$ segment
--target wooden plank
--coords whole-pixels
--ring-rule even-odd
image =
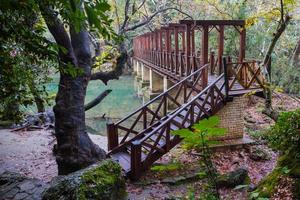
[[[113,160],[119,163],[124,171],[127,173],[128,172],[131,170],[130,161],[130,155],[126,152],[117,152],[117,153],[110,155],[112,159]]]

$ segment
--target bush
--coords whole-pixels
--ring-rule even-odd
[[[295,182],[293,190],[294,196],[296,199],[300,199],[300,135],[300,108],[295,111],[285,112],[281,113],[276,123],[268,132],[267,137],[272,147],[282,152],[282,154],[279,158],[275,169],[259,183],[256,190],[250,195],[250,199],[270,198],[274,192],[276,187],[280,181],[283,176],[289,176],[295,179]]]
[[[300,153],[300,108],[295,111],[285,112],[281,113],[275,125],[271,128],[269,132],[268,139],[273,147],[283,152],[283,153],[296,152]]]

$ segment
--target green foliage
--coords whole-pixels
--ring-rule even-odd
[[[84,73],[81,68],[68,62],[64,64],[63,60],[58,60],[59,53],[67,54],[68,50],[62,46],[58,46],[50,35],[45,23],[48,19],[40,15],[42,8],[49,6],[55,10],[64,24],[66,32],[78,32],[83,30],[87,30],[100,38],[111,40],[119,41],[120,39],[114,31],[111,25],[112,21],[109,16],[110,6],[106,0],[83,1],[79,0],[59,0],[39,1],[35,0],[21,1],[15,1],[10,0],[1,2],[0,15],[0,79],[1,89],[0,120],[4,119],[6,120],[11,119],[17,121],[22,118],[22,106],[27,106],[36,103],[39,110],[48,99],[48,95],[44,86],[49,80],[50,67],[53,72],[55,67],[58,68],[58,63],[60,72],[69,75],[74,78]]]
[[[208,194],[204,193],[204,199],[215,199],[216,196],[218,196],[217,183],[217,172],[212,163],[211,158],[211,152],[208,146],[217,142],[214,137],[218,136],[222,136],[226,133],[226,129],[218,127],[220,120],[216,115],[207,119],[202,120],[192,126],[192,130],[188,129],[182,129],[170,132],[173,134],[180,136],[183,140],[185,144],[188,148],[194,148],[202,152],[202,162],[206,167],[206,173],[212,187],[208,190],[209,192]],[[212,194],[212,196],[209,195]],[[205,196],[208,195],[210,196]]]
[[[121,167],[116,163],[108,160],[103,162],[100,166],[94,169],[83,174],[81,178],[82,182],[77,192],[78,194],[78,198],[83,200],[86,199],[123,199],[126,195],[125,186],[125,182],[121,174]],[[118,193],[112,195],[111,191],[118,191]]]
[[[277,122],[276,123],[270,130],[268,136],[268,138],[272,146],[280,151],[289,153],[292,152],[298,152],[300,155],[300,145],[299,147],[300,139],[300,109],[299,109],[295,111],[286,112],[282,112],[279,117]]]
[[[281,176],[290,176],[296,178],[296,183],[300,177],[300,149],[299,145],[300,141],[300,109],[296,110],[297,111],[283,112],[281,113],[276,123],[267,133],[267,137],[269,141],[273,148],[280,150],[282,152],[282,156],[278,159],[276,168],[267,176],[260,182],[256,190],[249,196],[253,199],[270,198],[274,192],[275,186],[279,183]],[[295,195],[299,195],[296,192]],[[297,187],[297,184],[294,186]]]
[[[20,7],[16,7],[12,9],[3,6],[0,10],[1,15],[0,16],[1,21],[0,28],[0,86],[1,84],[0,97],[1,101],[0,106],[0,119],[18,121],[22,118],[22,114],[21,106],[28,106],[40,100],[40,104],[46,103],[45,97],[47,96],[46,88],[43,86],[51,80],[48,76],[50,67],[55,66],[56,60],[56,52],[53,51],[54,45],[44,37],[46,29],[39,17],[29,8],[26,6]]]
[[[218,117],[214,116],[207,119],[202,120],[196,124],[194,124],[192,128],[194,130],[186,129],[182,129],[174,131],[172,131],[172,134],[177,135],[184,139],[183,140],[187,148],[194,148],[198,149],[203,147],[203,144],[212,145],[218,143],[218,141],[213,138],[217,136],[222,136],[225,134],[226,130],[225,128],[216,127],[219,125],[220,121]]]
[[[156,165],[152,167],[151,168],[152,171],[162,172],[171,171],[177,170],[181,168],[182,168],[182,164],[178,162],[172,162],[172,163],[164,165]]]

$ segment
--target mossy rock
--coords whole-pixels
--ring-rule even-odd
[[[258,185],[255,191],[251,192],[253,193],[257,193],[258,195],[258,197],[265,198],[270,198],[274,192],[277,185],[280,179],[281,174],[282,176],[282,172],[281,168],[275,168],[272,172],[263,179]]]
[[[251,183],[250,182],[250,179],[248,175],[248,170],[244,168],[240,168],[236,170],[235,170],[223,175],[218,176],[217,181],[218,188],[219,187],[234,187],[238,185],[247,184]]]
[[[250,157],[251,159],[256,161],[265,160],[270,160],[271,158],[271,157],[270,153],[265,150],[261,148],[256,147],[252,147],[250,150]]]
[[[274,194],[275,190],[275,188],[278,184],[282,176],[290,176],[294,178],[296,178],[297,181],[300,176],[300,161],[294,153],[286,153],[286,154],[278,158],[278,160],[276,168],[269,174],[258,184],[257,189],[252,193],[257,193],[258,197],[265,198],[269,198]],[[298,193],[296,192],[300,190],[300,183],[295,183],[295,187],[299,189],[293,191],[295,191],[295,196],[299,195],[300,197],[300,194],[296,194]]]
[[[51,200],[55,199],[64,200],[88,200],[92,199],[99,200],[113,200],[124,199],[126,196],[125,180],[124,179],[121,172],[121,167],[116,163],[111,160],[105,160],[105,161],[95,164],[87,168],[70,174],[66,176],[59,177],[52,182],[50,188],[44,192],[43,196],[43,200]]]

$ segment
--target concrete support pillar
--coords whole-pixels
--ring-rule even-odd
[[[142,87],[149,86],[150,80],[150,69],[144,64],[142,64],[141,69],[142,73],[141,71],[142,85]]]
[[[171,87],[176,84],[174,83],[168,79],[167,78],[165,75],[163,81],[164,83],[164,92],[171,88]],[[173,101],[169,100],[168,99],[167,106],[169,111],[176,109],[178,107]],[[178,90],[178,87],[176,87],[172,89],[169,91],[170,97],[171,95],[174,99],[176,95]],[[181,102],[181,98],[180,95],[178,98],[178,102]]]
[[[141,72],[140,67],[141,63],[138,61],[136,61],[136,71],[137,77],[140,77],[141,76]]]
[[[156,93],[160,93],[163,92],[164,86],[164,80],[163,76],[162,76],[159,74],[155,72],[151,69],[149,70],[150,78],[150,94]]]
[[[137,61],[134,59],[132,59],[133,71],[134,75],[138,74],[137,73]]]

